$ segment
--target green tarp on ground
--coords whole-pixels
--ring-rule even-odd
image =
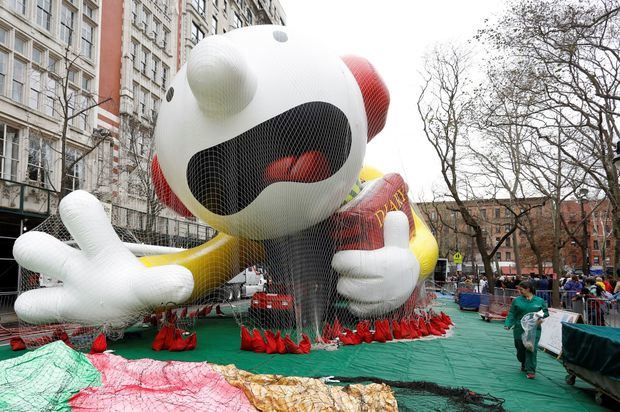
[[[77,352],[68,347],[62,341],[57,341],[30,352],[18,352],[22,356],[0,362],[0,410],[16,412],[21,411],[27,412],[38,411],[63,411],[70,410],[68,400],[76,393],[85,387],[101,385],[100,373],[90,362],[84,354]]]
[[[592,387],[578,379],[576,386],[570,386],[563,382],[566,374],[560,362],[550,355],[539,352],[537,380],[529,380],[520,372],[513,344],[512,331],[504,331],[502,323],[489,323],[482,321],[476,312],[460,312],[454,303],[444,300],[442,309],[451,316],[456,324],[453,337],[426,341],[366,344],[343,347],[336,351],[314,351],[307,355],[271,355],[239,351],[240,331],[233,318],[208,318],[198,323],[198,348],[191,352],[153,352],[150,347],[155,331],[145,330],[140,338],[127,336],[124,342],[109,342],[109,346],[117,354],[130,359],[149,358],[164,360],[207,361],[218,364],[231,364],[254,373],[272,373],[297,376],[371,376],[398,381],[430,381],[449,386],[464,386],[479,393],[487,393],[506,399],[505,408],[509,411],[602,411],[607,410],[594,404]],[[403,395],[396,391],[401,410],[448,410],[441,404],[437,405],[437,397]],[[18,355],[5,348],[0,348],[0,358]]]

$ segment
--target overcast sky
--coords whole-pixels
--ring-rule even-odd
[[[437,43],[453,41],[466,41],[482,26],[485,18],[491,18],[501,11],[504,0],[435,0],[431,1],[399,0],[280,0],[287,17],[287,25],[296,31],[311,32],[320,41],[326,44],[339,54],[357,54],[370,60],[382,76],[390,91],[391,104],[386,127],[367,147],[366,162],[386,172],[392,171],[401,173],[409,183],[411,195],[416,201],[421,195],[430,201],[433,182],[440,183],[439,164],[432,148],[423,136],[421,122],[417,113],[416,103],[420,90],[422,57]]]

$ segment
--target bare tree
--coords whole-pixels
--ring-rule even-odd
[[[152,182],[152,170],[151,166],[155,153],[154,136],[155,118],[145,119],[135,115],[123,115],[121,122],[121,147],[123,155],[122,171],[128,174],[128,192],[145,201],[145,214],[144,237],[143,241],[149,244],[158,244],[156,226],[157,219],[165,207],[157,197],[155,187]]]
[[[77,63],[81,56],[73,52],[67,47],[61,62],[61,67],[59,71],[48,71],[50,82],[46,88],[45,93],[51,101],[50,105],[54,115],[59,117],[59,127],[60,149],[56,150],[60,156],[61,168],[60,186],[55,188],[52,181],[47,183],[58,193],[58,202],[73,189],[72,172],[79,163],[104,142],[109,141],[111,134],[107,129],[94,129],[90,137],[90,145],[86,149],[79,152],[71,152],[68,145],[70,124],[75,123],[77,119],[82,119],[85,128],[87,115],[92,109],[111,100],[110,97],[103,98],[93,95],[86,91],[80,92],[69,85],[73,81],[72,77],[77,70]]]
[[[484,216],[471,207],[471,199],[497,199],[500,186],[483,181],[475,170],[481,167],[480,163],[474,163],[479,157],[471,156],[473,144],[469,134],[474,131],[472,120],[475,107],[468,78],[470,54],[462,49],[450,46],[436,49],[425,59],[424,84],[417,105],[425,136],[434,149],[441,163],[441,172],[447,191],[445,197],[453,202],[452,210],[460,214],[466,226],[466,233],[475,240],[492,292],[494,281],[492,261],[501,245],[515,232],[522,217],[530,211],[533,205],[521,205],[517,208],[510,204],[501,205],[510,210],[514,218],[492,248]],[[459,231],[459,227],[452,227],[449,222],[441,222],[455,231]]]
[[[529,67],[528,85],[537,98],[535,113],[539,120],[534,129],[540,138],[555,146],[562,154],[565,163],[570,163],[581,168],[595,186],[603,191],[610,204],[613,217],[613,231],[616,238],[620,235],[620,186],[618,182],[618,172],[613,162],[614,141],[620,139],[620,132],[618,127],[620,94],[620,0],[597,1],[593,0],[574,1],[568,0],[515,0],[509,6],[507,11],[497,24],[483,30],[480,36],[496,47],[499,54],[510,57],[511,67],[518,66]],[[620,263],[620,244],[616,242],[615,246],[616,268]]]

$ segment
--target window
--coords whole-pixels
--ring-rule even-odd
[[[195,43],[197,43],[204,38],[204,33],[200,28],[195,22],[192,22],[191,40]]]
[[[167,66],[162,64],[162,74],[161,85],[165,87],[167,83],[167,81],[169,74],[169,69]]]
[[[163,48],[166,49],[167,49],[168,45],[170,42],[170,32],[166,30],[164,30],[163,44]]]
[[[253,15],[250,9],[248,7],[247,12],[247,20],[249,25],[252,25],[253,23]]]
[[[242,26],[242,21],[238,13],[234,13],[234,28],[241,28]]]
[[[83,11],[84,15],[85,15],[91,19],[94,20],[96,19],[95,13],[95,9],[90,4],[85,1],[84,0],[83,7]]]
[[[38,111],[40,101],[42,72],[32,68],[30,75],[30,85],[29,106],[34,109]]]
[[[505,224],[504,227],[504,229],[506,233],[510,232],[511,228],[511,225],[509,224]]]
[[[610,249],[610,240],[605,240],[605,249]]]
[[[211,24],[212,22],[212,32],[213,34],[217,34],[218,22],[217,18],[214,15],[212,18]]]
[[[91,78],[87,77],[88,76],[83,76],[82,79],[82,89],[85,91],[90,92],[91,90]]]
[[[75,83],[77,78],[77,72],[74,70],[69,70],[67,73],[68,80],[73,83]]]
[[[206,0],[192,0],[192,5],[200,14],[204,14],[206,9]]]
[[[154,82],[158,82],[159,65],[160,63],[159,59],[157,57],[153,56],[153,58],[151,62],[151,67],[152,75],[151,77]]]
[[[2,27],[0,27],[0,43],[6,45],[7,40],[8,30]]]
[[[511,239],[512,238],[508,237],[505,242],[506,247],[511,247]]]
[[[498,224],[495,228],[495,233],[500,233],[500,227]]]
[[[15,41],[14,46],[15,51],[23,55],[26,55],[27,47],[27,40],[20,36],[16,35],[15,37]]]
[[[83,152],[77,149],[71,147],[67,147],[66,156],[67,176],[69,179],[69,184],[67,188],[70,191],[72,191],[84,188],[84,158],[79,159],[83,154]]]
[[[213,0],[212,2],[214,9],[216,9],[217,11],[218,7],[218,0]]]
[[[501,261],[501,252],[496,252],[496,259],[497,261]]]
[[[13,76],[12,95],[12,99],[19,102],[23,102],[23,93],[25,78],[26,67],[26,63],[23,62],[15,58],[13,68]]]
[[[52,149],[50,143],[44,139],[31,132],[29,140],[28,160],[27,169],[27,176],[31,183],[36,183],[45,187],[49,187],[51,182],[51,172],[50,167],[52,163]]]
[[[8,61],[9,57],[8,53],[4,52],[5,51],[0,51],[0,95],[5,95],[5,82],[8,66]]]
[[[56,57],[50,54],[48,58],[48,71],[49,71],[53,73],[57,73],[59,58]]]
[[[131,6],[132,20],[133,22],[137,22],[138,20],[138,7],[140,7],[136,4],[136,0],[131,0]]]
[[[510,261],[512,260],[511,253],[512,252],[505,252],[505,257],[506,261]]]
[[[599,250],[599,244],[598,240],[593,240],[593,249],[595,250]]]
[[[54,116],[55,112],[54,111],[54,106],[56,95],[56,80],[48,76],[45,97],[45,101],[43,110],[46,115],[50,116]]]
[[[37,24],[42,27],[49,31],[51,26],[51,14],[52,0],[37,0],[37,4],[36,19]]]
[[[32,58],[33,62],[40,66],[43,66],[44,55],[44,51],[40,49],[37,47],[33,47],[32,52]]]
[[[148,91],[142,88],[140,90],[140,103],[139,101],[140,107],[140,113],[143,115],[147,115],[148,103]]]
[[[486,214],[486,209],[481,209],[480,212],[483,219],[486,219],[487,215]]]
[[[431,211],[430,216],[431,220],[436,220],[437,217],[436,212],[437,211]]]
[[[133,63],[134,69],[139,70],[140,64],[140,49],[138,43],[132,41],[131,52],[131,56]]]
[[[27,0],[10,0],[9,3],[10,6],[13,10],[18,12],[22,14],[25,14],[25,1]]]
[[[511,217],[511,214],[510,209],[507,208],[503,211],[505,212],[505,216],[506,218]]]
[[[19,149],[19,131],[9,126],[0,123],[0,177],[9,180],[17,180]]]
[[[500,210],[499,208],[495,208],[494,212],[495,218],[500,218]]]
[[[60,37],[63,42],[68,45],[72,44],[74,20],[74,12],[65,5],[63,3],[61,11],[61,16],[60,23],[61,21],[60,31]]]
[[[596,266],[597,265],[600,263],[600,257],[598,256],[594,256],[593,258],[593,262]]]
[[[142,74],[147,75],[147,70],[149,57],[150,53],[145,49],[144,48],[142,49],[140,65],[140,70]]]
[[[90,24],[83,20],[82,25],[82,35],[81,52],[84,57],[92,58],[93,45],[94,41],[94,28]]]
[[[159,109],[161,101],[160,99],[154,96],[153,99],[152,117],[154,120],[157,116]]]

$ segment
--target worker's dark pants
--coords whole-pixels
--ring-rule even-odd
[[[537,352],[538,342],[540,338],[540,333],[537,333],[535,347],[536,348],[533,353],[526,349],[523,343],[521,338],[515,338],[514,342],[517,353],[516,352],[517,358],[527,373],[535,373],[536,369],[537,361]]]

